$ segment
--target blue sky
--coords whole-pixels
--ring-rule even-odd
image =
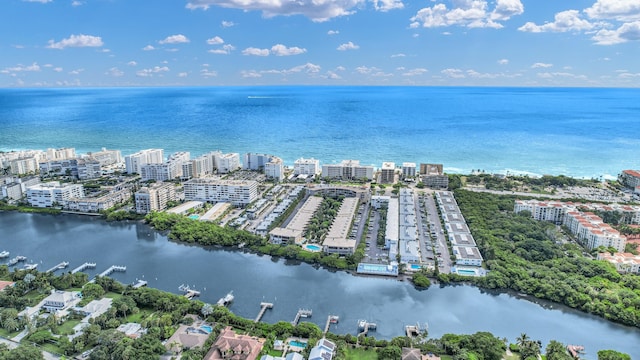
[[[637,87],[640,83],[640,0],[420,0],[29,0],[1,0],[0,8],[0,87],[255,85],[425,85]]]

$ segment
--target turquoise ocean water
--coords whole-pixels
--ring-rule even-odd
[[[219,149],[225,152],[263,152],[278,155],[290,166],[298,157],[315,157],[325,164],[352,158],[379,167],[383,161],[443,163],[446,171],[467,173],[479,168],[488,172],[518,172],[536,174],[561,174],[582,177],[614,177],[623,169],[640,167],[640,89],[525,88],[423,87],[290,87],[128,88],[52,89],[0,89],[0,150],[75,147],[79,152],[96,151],[103,147],[122,150],[124,155],[146,148],[164,148],[166,154],[181,150],[191,151],[192,156]]]

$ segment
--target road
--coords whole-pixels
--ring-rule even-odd
[[[440,273],[450,273],[452,263],[450,257],[449,249],[447,243],[441,223],[435,200],[431,194],[427,194],[425,197],[425,205],[427,213],[427,218],[429,221],[430,230],[433,229],[431,234],[435,239],[434,247],[436,248],[436,255],[439,251],[438,259],[439,269]]]

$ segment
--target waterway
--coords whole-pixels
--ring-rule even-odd
[[[263,322],[293,321],[298,308],[313,309],[313,316],[309,320],[323,327],[329,314],[340,316],[340,323],[331,327],[331,332],[356,334],[357,320],[362,319],[377,323],[379,329],[371,335],[386,339],[403,335],[404,325],[428,322],[430,336],[439,337],[445,333],[473,333],[479,331],[489,331],[512,342],[522,333],[545,344],[552,339],[568,344],[585,345],[588,359],[595,359],[599,349],[615,349],[636,356],[640,355],[640,329],[620,325],[555,304],[533,302],[514,294],[484,291],[472,286],[433,287],[419,292],[410,283],[389,279],[358,277],[345,272],[334,272],[304,264],[292,264],[265,256],[219,249],[208,249],[171,242],[163,235],[139,222],[111,223],[92,217],[69,215],[24,214],[15,212],[0,212],[0,250],[11,251],[11,257],[18,255],[28,256],[28,262],[39,263],[38,269],[43,271],[63,261],[70,261],[67,272],[85,262],[97,262],[97,269],[86,271],[91,277],[114,265],[127,265],[126,273],[113,273],[114,278],[124,283],[133,283],[137,279],[147,280],[150,286],[176,293],[181,284],[187,284],[202,292],[201,301],[214,303],[232,289],[236,298],[229,308],[238,315],[252,319],[257,315],[261,301],[274,302],[275,308],[266,312]]]

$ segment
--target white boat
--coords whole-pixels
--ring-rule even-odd
[[[24,267],[25,270],[31,270],[36,269],[38,265],[37,263],[32,263],[34,264],[26,264]]]
[[[218,300],[217,305],[223,306],[227,306],[234,300],[234,296],[232,293],[232,291],[230,292],[222,298]]]
[[[25,261],[27,258],[25,256],[17,256],[13,258],[8,262],[9,267],[10,266],[16,265],[18,262]]]
[[[9,252],[5,250],[5,251],[0,252],[0,258],[7,258],[10,254],[10,252]]]

